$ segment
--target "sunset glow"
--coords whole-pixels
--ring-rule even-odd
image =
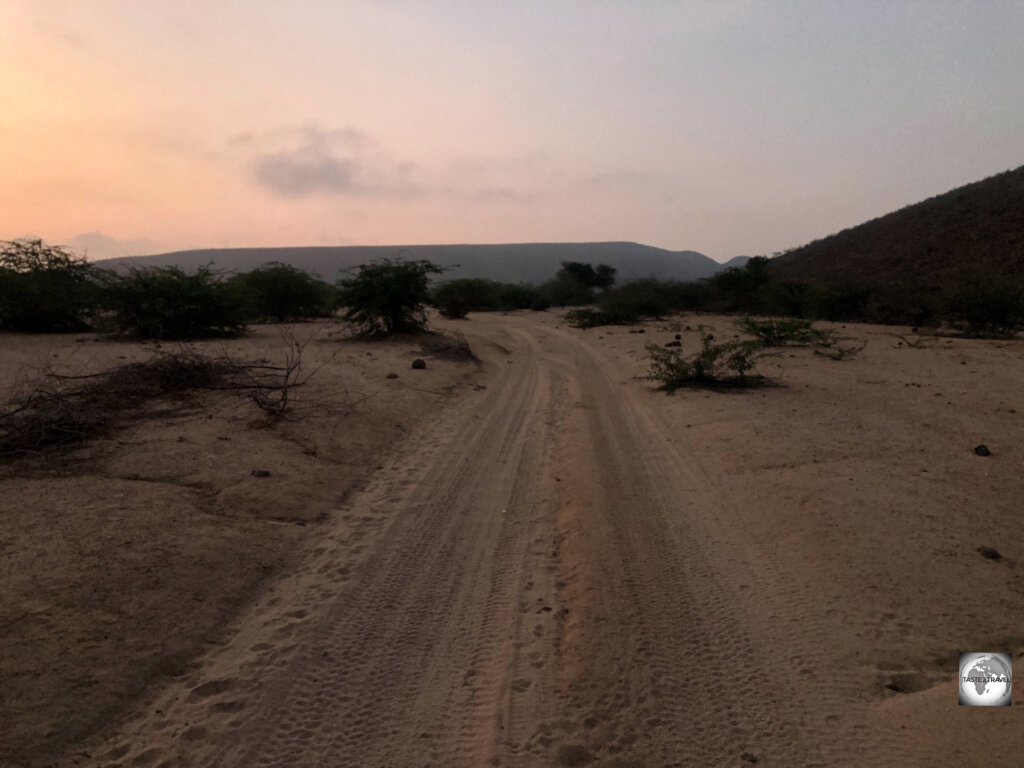
[[[720,260],[787,249],[938,193],[1024,163],[1024,111],[1020,43],[1024,36],[1024,3],[658,2],[516,2],[51,2],[10,0],[0,7],[0,239],[31,236],[88,249],[90,257],[202,247],[241,246],[629,240],[672,249],[694,249]]]

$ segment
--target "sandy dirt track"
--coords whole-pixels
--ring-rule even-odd
[[[306,554],[238,619],[232,635],[196,667],[143,699],[135,714],[76,754],[74,764],[151,766],[428,766],[1011,765],[1024,753],[1019,690],[1013,707],[996,711],[956,706],[955,659],[960,650],[1013,650],[1024,644],[1024,585],[1014,559],[1024,543],[1013,500],[1024,497],[1020,392],[1014,386],[1024,365],[1016,345],[940,340],[930,349],[900,348],[884,328],[850,328],[870,343],[860,358],[837,363],[789,351],[765,369],[786,386],[741,394],[682,392],[669,398],[632,377],[643,371],[642,345],[673,337],[655,322],[644,337],[619,329],[576,332],[549,315],[477,316],[459,326],[484,362],[478,382],[390,456],[381,470],[304,543]],[[979,557],[977,545],[997,546],[1005,557],[998,563]],[[982,460],[969,449],[986,441],[997,455]]]

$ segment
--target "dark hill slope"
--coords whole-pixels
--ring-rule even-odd
[[[953,190],[793,250],[770,261],[768,266],[771,276],[782,279],[813,280],[871,285],[896,283],[924,288],[936,288],[964,268],[975,267],[1005,275],[1024,275],[1024,166]]]
[[[187,271],[212,262],[216,269],[241,272],[250,270],[270,261],[286,263],[313,273],[332,281],[342,276],[341,270],[382,258],[425,259],[452,269],[443,275],[443,279],[466,278],[483,278],[506,282],[540,283],[554,276],[562,261],[581,261],[595,264],[602,263],[616,268],[619,281],[653,276],[662,279],[695,280],[713,275],[722,268],[720,264],[695,251],[670,251],[634,243],[608,242],[604,243],[559,243],[543,244],[375,246],[210,249],[185,251],[149,256],[107,260],[99,264],[106,267],[175,265]]]

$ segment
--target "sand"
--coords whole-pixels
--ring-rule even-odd
[[[867,345],[860,356],[837,362],[792,349],[761,364],[777,386],[745,392],[656,392],[647,380],[644,345],[681,337],[692,350],[699,322],[731,335],[729,318],[688,316],[646,324],[642,336],[623,328],[575,330],[550,311],[433,322],[463,331],[483,364],[430,360],[426,371],[408,370],[415,343],[344,345],[327,328],[307,347],[323,358],[342,346],[290,421],[271,426],[246,402],[216,400],[186,416],[146,422],[73,455],[0,478],[2,563],[0,765],[338,766],[1013,765],[1024,748],[1019,685],[1011,708],[958,707],[955,681],[960,651],[1019,651],[1024,644],[1024,582],[1016,569],[1024,538],[1016,519],[1024,489],[1024,349],[1020,343],[938,338],[912,349],[883,327],[851,325],[838,330]],[[131,353],[112,341],[4,337],[3,370],[88,347],[88,365]],[[275,330],[267,326],[229,350],[274,359]],[[983,558],[977,547],[996,547],[1002,559]]]

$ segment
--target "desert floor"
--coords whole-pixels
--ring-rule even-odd
[[[868,345],[857,357],[837,362],[792,348],[760,364],[777,385],[747,392],[655,391],[646,373],[645,345],[682,336],[683,350],[695,348],[698,322],[731,336],[730,318],[685,316],[643,325],[644,335],[621,328],[575,330],[552,311],[432,322],[464,333],[481,363],[433,359],[411,339],[369,343],[346,341],[331,323],[296,326],[307,370],[324,365],[296,397],[293,415],[276,423],[232,393],[207,393],[195,407],[163,413],[83,448],[0,465],[0,765],[191,766],[808,766],[968,766],[1020,764],[1024,750],[1024,691],[1019,683],[1012,708],[958,707],[956,679],[959,652],[1024,650],[1024,525],[1024,343],[930,337],[919,348],[900,343],[893,328],[849,325],[840,331]],[[83,373],[147,354],[144,346],[84,336],[0,338],[0,386],[24,387],[43,366]],[[284,342],[268,325],[246,339],[198,346],[250,358],[281,359]],[[983,558],[978,546],[996,547],[1002,559]],[[423,356],[428,369],[410,370],[410,360]]]

